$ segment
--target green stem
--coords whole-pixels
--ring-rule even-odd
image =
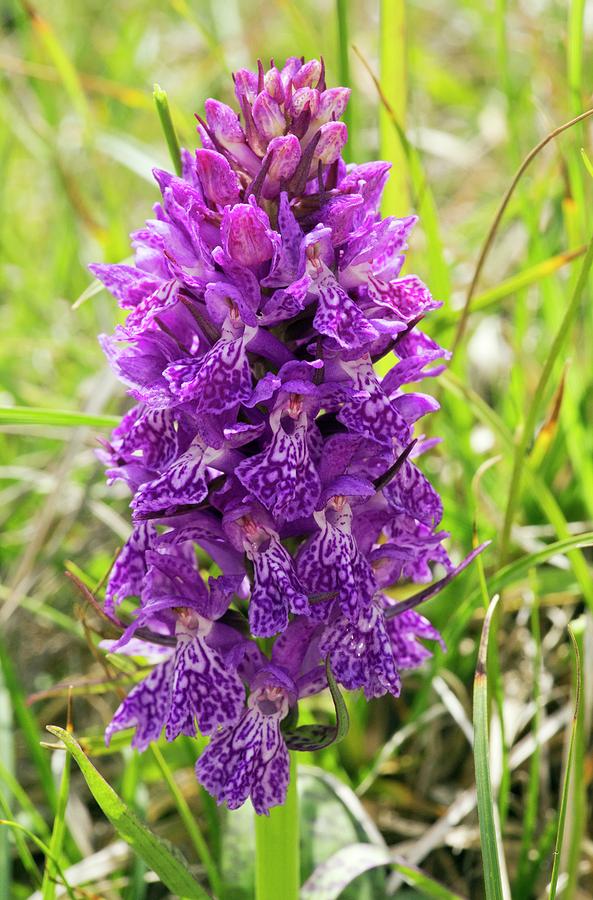
[[[180,147],[174,125],[172,119],[166,92],[158,84],[154,84],[153,96],[161,124],[166,140],[170,155],[172,161],[177,175],[181,176],[182,172]]]
[[[271,809],[269,816],[255,816],[256,854],[256,900],[298,900],[300,881],[299,823],[297,785],[297,770],[296,753],[292,752],[291,757],[290,783],[285,804]]]
[[[340,84],[345,87],[351,87],[349,58],[349,38],[348,5],[347,0],[337,0],[336,5],[338,32],[338,52]],[[352,96],[342,118],[348,129],[348,141],[344,149],[346,163],[356,157],[354,142],[356,135],[353,126],[353,109]]]
[[[382,0],[380,8],[380,76],[381,86],[399,128],[405,135],[407,94],[407,75],[405,5],[404,0]],[[393,167],[383,195],[383,214],[408,215],[410,206],[408,179],[408,164],[405,150],[399,137],[394,131],[391,117],[384,104],[380,104],[379,117],[381,158],[392,163]]]

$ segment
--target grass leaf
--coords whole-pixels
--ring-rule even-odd
[[[65,730],[56,726],[48,726],[48,731],[61,740],[76,761],[96,801],[121,838],[125,840],[158,876],[166,887],[175,895],[193,900],[204,900],[208,895],[190,873],[187,862],[178,850],[148,829],[124,803],[117,794],[94,767],[72,735]]]
[[[114,427],[120,422],[120,418],[116,416],[83,413],[74,411],[15,406],[9,407],[2,406],[0,410],[0,424],[21,425],[39,425],[77,427],[84,426],[102,429],[110,429]]]
[[[501,860],[503,852],[495,819],[495,803],[490,776],[488,723],[489,719],[487,661],[487,651],[491,620],[500,598],[497,594],[491,602],[484,621],[474,681],[474,753],[478,810],[486,900],[504,900]]]

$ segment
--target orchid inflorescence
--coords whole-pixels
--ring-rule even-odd
[[[416,275],[400,275],[414,217],[380,219],[379,204],[390,166],[385,161],[346,166],[341,156],[348,132],[339,119],[349,100],[348,88],[326,88],[323,62],[290,58],[283,67],[236,72],[233,80],[243,122],[230,107],[210,98],[198,127],[203,147],[194,153],[182,150],[182,177],[154,170],[163,199],[144,228],[133,234],[135,265],[92,265],[92,271],[129,311],[126,322],[101,341],[111,364],[136,402],[100,452],[111,480],[122,479],[132,491],[133,531],[111,570],[104,610],[124,631],[109,649],[157,662],[147,677],[133,688],[117,710],[105,736],[134,725],[133,746],[142,751],[165,730],[167,740],[199,731],[211,739],[196,765],[198,781],[220,801],[235,809],[250,797],[258,814],[284,801],[289,777],[289,747],[310,748],[323,730],[296,726],[297,701],[328,688],[364,689],[367,699],[400,692],[400,672],[418,667],[430,654],[417,638],[441,639],[410,601],[398,604],[384,592],[399,581],[430,582],[433,563],[455,574],[443,544],[441,499],[414,461],[436,442],[412,435],[416,421],[439,407],[432,397],[405,388],[442,370],[447,353],[417,327],[425,314],[439,306]],[[128,597],[140,598],[133,622],[123,629],[116,609]],[[395,353],[392,369],[380,379],[373,365]]]

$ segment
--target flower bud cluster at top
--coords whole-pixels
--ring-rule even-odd
[[[182,154],[182,178],[155,169],[162,199],[143,228],[133,234],[135,265],[93,265],[91,269],[128,312],[126,322],[101,341],[110,363],[136,402],[100,452],[111,480],[122,479],[130,488],[133,529],[112,570],[106,593],[106,612],[116,621],[118,605],[128,597],[138,598],[137,614],[111,649],[155,660],[149,677],[134,687],[115,713],[106,735],[134,725],[133,745],[141,750],[160,736],[207,734],[211,740],[197,763],[197,779],[220,801],[234,809],[250,797],[258,814],[284,801],[290,770],[282,723],[300,699],[327,688],[326,660],[336,681],[348,690],[364,689],[367,699],[400,692],[400,672],[420,665],[430,654],[417,638],[440,638],[430,623],[413,609],[385,616],[394,603],[384,591],[401,581],[428,582],[434,562],[452,569],[442,542],[440,498],[414,460],[434,442],[413,435],[416,421],[439,407],[433,398],[408,386],[440,371],[446,353],[417,327],[427,312],[439,306],[416,275],[400,275],[414,218],[381,218],[378,208],[390,165],[383,161],[347,166],[340,156],[348,134],[340,118],[350,97],[347,88],[326,88],[323,63],[290,58],[283,67],[236,72],[234,82],[241,118],[227,105],[209,99],[198,128],[203,148]],[[395,364],[381,379],[373,365],[389,353]]]

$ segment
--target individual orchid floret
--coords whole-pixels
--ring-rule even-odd
[[[166,631],[174,638],[175,645],[144,681],[135,686],[120,706],[106,732],[107,741],[118,731],[134,725],[136,731],[131,745],[144,750],[150,741],[158,739],[164,727],[167,740],[172,741],[181,733],[192,736],[196,734],[196,723],[202,733],[209,734],[218,728],[238,721],[243,707],[244,689],[236,670],[240,655],[241,635],[233,635],[230,642],[224,627],[215,623],[226,611],[237,585],[236,579],[210,579],[208,591],[192,566],[181,558],[152,551],[147,554],[148,569],[146,577],[151,584],[151,600],[142,607],[136,619],[113,649],[120,649],[144,626],[157,636]]]

